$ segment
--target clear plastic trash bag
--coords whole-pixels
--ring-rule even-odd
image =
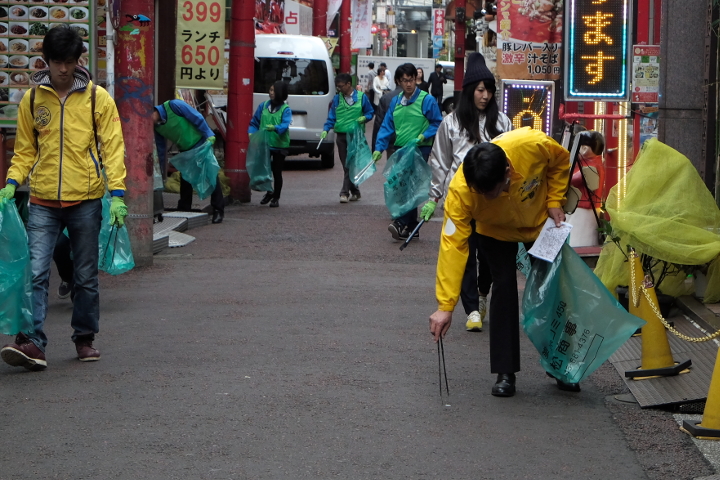
[[[268,139],[268,132],[264,130],[259,130],[251,135],[246,160],[246,167],[250,180],[250,189],[262,192],[269,192],[273,191],[272,181],[273,177],[271,167],[271,157]]]
[[[540,354],[540,362],[547,372],[566,383],[578,383],[595,370],[617,350],[636,330],[644,325],[645,321],[627,312],[570,246],[566,243],[553,263],[535,259],[526,283],[522,305],[521,322],[526,333]]]
[[[431,168],[425,161],[417,145],[417,140],[413,140],[405,146],[394,153],[388,160],[383,173],[386,179],[384,186],[385,203],[392,217],[397,218],[427,201],[432,174]]]
[[[213,151],[213,147],[208,141],[192,149],[178,154],[171,158],[170,161],[181,174],[183,179],[191,184],[201,200],[206,198],[212,193],[215,188],[217,180],[217,176],[220,168]]]
[[[375,163],[372,158],[372,153],[367,143],[365,136],[365,130],[359,124],[355,124],[351,131],[347,133],[347,154],[346,165],[349,171],[350,180],[354,185],[358,186],[373,175],[376,170]]]
[[[6,201],[0,200],[0,258],[0,333],[7,335],[15,335],[21,332],[28,333],[33,332],[32,307],[32,276],[27,233],[16,208],[14,200]]]

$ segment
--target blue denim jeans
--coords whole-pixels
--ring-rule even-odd
[[[400,216],[397,220],[398,223],[403,226],[407,226],[413,230],[418,223],[418,210],[419,209],[415,208]],[[429,156],[431,152],[432,148],[431,146],[420,146],[419,149],[426,163],[428,162]]]
[[[102,205],[100,199],[84,201],[68,208],[55,208],[32,204],[29,208],[29,217],[27,226],[33,281],[33,309],[34,333],[28,337],[44,352],[48,341],[43,329],[47,313],[50,266],[58,235],[66,227],[68,231],[73,256],[75,293],[73,312],[71,324],[73,331],[72,340],[82,337],[92,340],[99,329],[98,240],[102,217]]]

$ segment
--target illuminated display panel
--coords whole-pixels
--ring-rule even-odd
[[[540,130],[550,136],[552,128],[552,111],[554,87],[554,81],[537,81],[505,80],[502,84],[502,110],[510,119],[515,129],[527,126]]]
[[[628,101],[630,94],[629,69],[630,37],[630,0],[566,0],[565,5],[566,36],[565,69],[565,100]]]

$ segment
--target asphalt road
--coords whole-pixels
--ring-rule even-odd
[[[198,239],[184,248],[166,250],[155,256],[155,265],[117,277],[101,276],[101,331],[95,342],[103,357],[97,364],[77,362],[70,338],[70,302],[51,295],[48,319],[48,370],[36,374],[0,364],[0,479],[430,479],[690,479],[715,473],[686,435],[679,431],[670,413],[617,402],[612,395],[627,392],[615,370],[606,365],[584,382],[581,394],[560,392],[538,364],[538,354],[523,334],[517,396],[509,399],[490,396],[494,378],[489,369],[488,333],[465,333],[463,312],[457,311],[445,345],[450,394],[446,407],[439,397],[436,347],[429,336],[427,316],[435,310],[434,277],[440,222],[430,222],[421,230],[421,238],[401,253],[390,237],[379,172],[362,186],[363,198],[357,203],[338,204],[342,168],[315,171],[312,164],[289,165],[279,209],[258,205],[261,195],[255,193],[251,204],[228,206],[224,223],[188,231]],[[51,292],[55,292],[59,279],[52,277]]]

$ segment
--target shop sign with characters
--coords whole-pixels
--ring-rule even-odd
[[[202,0],[184,0],[178,4],[178,17],[176,48],[176,53],[178,60],[176,68],[176,84],[178,88],[211,89],[223,89],[225,9],[224,5],[217,1],[210,2]]]
[[[502,78],[530,80],[555,80],[560,78],[561,70],[562,31],[563,19],[563,0],[499,0],[497,6],[497,74]]]

